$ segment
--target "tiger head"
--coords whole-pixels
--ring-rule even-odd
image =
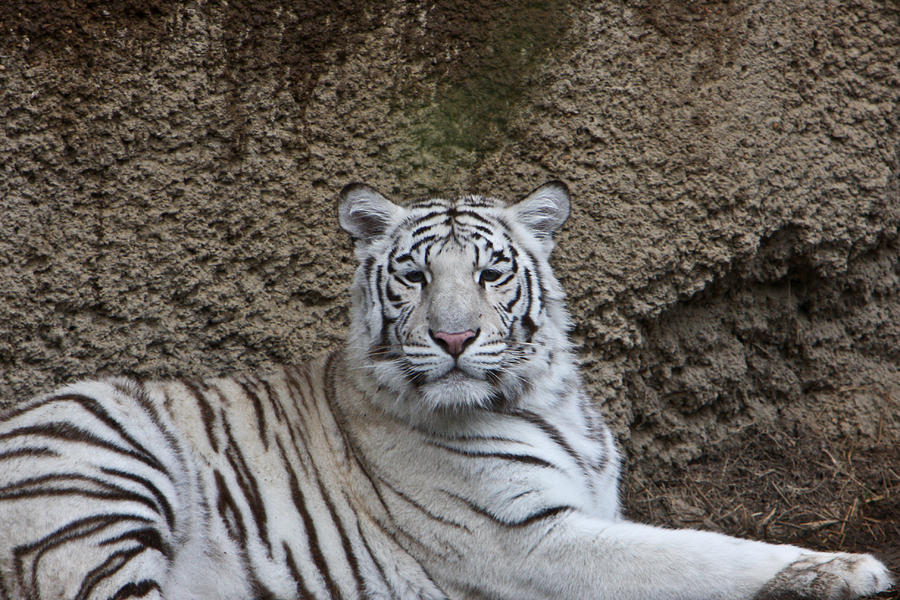
[[[352,322],[348,347],[351,369],[359,370],[357,375],[392,399],[393,408],[411,417],[478,408],[500,410],[514,405],[539,382],[566,366],[568,318],[563,303],[564,295],[547,262],[553,245],[552,235],[565,221],[569,212],[569,196],[565,184],[550,181],[514,204],[472,194],[452,199],[430,198],[399,207],[365,184],[350,184],[342,190],[338,213],[341,226],[353,237],[358,266],[352,288]]]

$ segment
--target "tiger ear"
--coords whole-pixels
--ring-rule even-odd
[[[343,188],[340,193],[340,201],[338,211],[340,225],[356,241],[368,242],[383,235],[391,224],[398,221],[405,210],[392,203],[372,187],[361,183],[351,183]]]
[[[540,186],[511,207],[519,221],[540,237],[549,237],[567,220],[570,210],[570,199],[567,186],[560,181],[550,181]]]

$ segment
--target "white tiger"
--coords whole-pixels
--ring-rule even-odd
[[[163,598],[168,600],[330,598],[705,600],[778,598],[850,598],[885,590],[891,582],[886,568],[870,555],[822,553],[691,530],[672,530],[631,523],[621,518],[617,493],[619,459],[610,433],[582,388],[567,336],[568,321],[561,289],[548,264],[553,233],[568,217],[569,199],[565,185],[551,181],[512,206],[480,196],[418,201],[401,208],[360,183],[343,189],[339,212],[341,226],[352,235],[359,264],[352,287],[352,324],[346,349],[316,361],[263,376],[241,375],[224,379],[139,382],[121,378],[77,383],[9,409],[0,420],[0,599],[88,599]]]

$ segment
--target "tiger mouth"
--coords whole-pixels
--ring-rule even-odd
[[[466,381],[473,381],[486,382],[493,386],[499,385],[501,377],[499,371],[490,370],[485,372],[481,372],[473,373],[457,365],[433,380],[435,382],[448,383],[448,384],[459,383]]]
[[[435,383],[448,384],[461,383],[467,381],[482,381],[486,378],[477,373],[473,373],[458,365],[455,365],[443,373],[438,375],[433,375],[420,382],[423,383]]]
[[[473,376],[457,366],[455,366],[446,373],[439,379],[447,379],[451,381],[460,379],[465,378],[470,378]]]

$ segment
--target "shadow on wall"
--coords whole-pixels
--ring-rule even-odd
[[[444,161],[461,161],[460,168],[468,168],[511,135],[510,122],[516,106],[536,82],[538,68],[546,57],[573,45],[566,36],[574,10],[570,2],[444,0],[404,6],[402,45],[406,55],[397,59],[398,65],[416,64],[416,76],[402,80],[389,102],[401,114],[418,154]],[[222,28],[224,80],[230,100],[230,135],[233,158],[242,156],[247,137],[244,130],[256,103],[250,95],[254,82],[279,82],[300,108],[306,106],[329,60],[343,61],[342,45],[352,44],[353,36],[382,28],[389,5],[361,0],[340,0],[326,3],[308,0],[233,0],[221,9],[206,8],[210,21]],[[33,61],[56,65],[73,87],[91,85],[90,73],[94,68],[108,68],[111,57],[124,46],[143,58],[150,70],[161,45],[179,33],[182,8],[160,0],[129,0],[111,3],[48,3],[17,0],[0,7],[0,21],[11,34],[8,43],[19,45]],[[210,68],[220,67],[216,58],[211,58]]]

